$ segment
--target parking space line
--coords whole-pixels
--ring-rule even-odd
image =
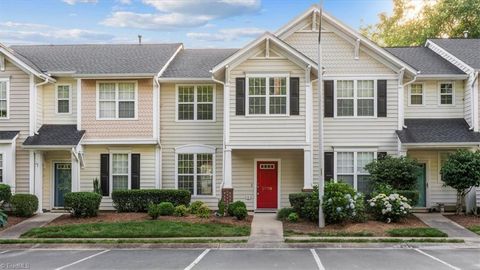
[[[56,270],[61,270],[74,265],[87,260],[97,256],[105,253],[111,251],[109,250],[103,250],[103,251],[96,253],[92,255],[88,256],[84,258],[71,263],[60,267],[55,269]]]
[[[1,251],[0,254],[3,254],[9,252],[11,250],[3,250],[5,251]]]
[[[203,259],[203,258],[210,250],[211,249],[207,249],[203,251],[191,264],[187,266],[184,270],[190,270]]]
[[[438,258],[423,251],[417,248],[414,249],[414,250],[430,258],[447,266],[453,269],[457,270],[461,270],[461,268],[454,266]]]
[[[325,268],[322,263],[316,251],[314,250],[316,249],[310,249],[311,252],[314,258],[319,270],[325,270]]]

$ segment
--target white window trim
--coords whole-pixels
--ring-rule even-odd
[[[358,173],[357,170],[357,153],[360,152],[368,152],[373,153],[374,157],[374,160],[378,158],[378,154],[377,150],[373,151],[369,149],[359,149],[355,150],[347,149],[340,149],[335,151],[334,152],[334,180],[338,182],[337,165],[337,153],[340,152],[344,152],[353,153],[353,169],[354,169],[352,174],[339,174],[342,175],[353,175],[353,186],[355,191],[357,191],[358,183],[358,177],[356,176],[371,175],[368,173]]]
[[[290,74],[257,74],[251,73],[253,74],[247,74],[245,80],[245,116],[250,117],[260,118],[265,117],[286,117],[290,116]],[[266,88],[265,99],[266,97],[265,106],[266,106],[265,110],[265,114],[249,114],[249,96],[250,98],[249,89],[249,78],[266,78]],[[269,90],[270,78],[277,78],[280,77],[286,77],[286,114],[270,114],[270,95]],[[253,96],[258,96],[257,94]]]
[[[55,87],[55,113],[61,115],[73,114],[72,113],[72,84],[56,84]],[[58,96],[58,87],[60,86],[68,86],[69,90],[69,95],[68,99],[63,99],[65,98],[59,99]],[[69,111],[65,113],[66,112],[59,112],[58,109],[58,101],[61,100],[68,100],[69,104]]]
[[[453,81],[439,81],[437,85],[437,90],[438,106],[443,106],[447,107],[456,106],[455,93],[455,82]],[[441,90],[441,84],[452,84],[452,104],[441,104],[441,95],[442,97]]]
[[[7,116],[5,117],[0,117],[0,120],[6,120],[10,119],[10,79],[8,78],[0,78],[0,82],[6,82],[6,90],[7,108]]]
[[[110,193],[109,196],[110,198],[113,191],[113,155],[116,154],[127,154],[128,156],[128,190],[131,190],[131,151],[119,150],[110,150],[109,155],[109,189]]]
[[[425,102],[426,94],[425,83],[421,82],[417,83],[412,83],[408,88],[408,106],[417,107],[425,106]],[[412,87],[412,85],[416,85],[414,84],[422,85],[422,104],[412,104],[411,101],[412,91],[411,93]],[[418,95],[420,94],[416,94],[414,95]]]
[[[109,121],[113,120],[118,121],[127,121],[138,120],[138,81],[97,81],[96,84],[96,120],[101,121]],[[134,101],[135,105],[134,107],[135,111],[134,114],[135,114],[133,118],[119,118],[119,105],[118,88],[118,84],[121,83],[134,83],[134,89],[135,97]],[[114,83],[115,85],[115,117],[111,118],[100,118],[100,108],[99,103],[100,105],[99,94],[99,87],[100,83]]]
[[[375,78],[350,78],[346,77],[346,78],[339,79],[335,79],[334,82],[334,118],[377,118],[377,79]],[[354,106],[353,111],[354,109],[354,115],[352,116],[338,116],[337,113],[337,100],[340,99],[349,99],[347,98],[338,98],[337,95],[338,91],[337,90],[337,81],[354,81],[354,94],[353,98],[354,102]],[[358,103],[357,101],[361,99],[372,99],[370,98],[358,97],[357,94],[358,86],[358,82],[359,80],[363,81],[367,81],[369,80],[373,81],[374,85],[373,98],[374,115],[372,116],[358,116],[358,110],[357,112]]]
[[[178,122],[186,123],[191,122],[216,122],[216,85],[214,84],[176,84],[175,87],[175,121]],[[179,91],[179,87],[183,86],[189,87],[193,86],[194,88],[194,99],[193,103],[194,107],[194,119],[192,120],[181,120],[178,118],[179,114],[178,109],[179,101],[178,97]],[[212,112],[212,119],[202,120],[198,120],[197,117],[197,110],[198,104],[210,104],[206,102],[202,102],[198,103],[197,100],[197,87],[199,86],[212,86],[213,91]]]
[[[175,189],[178,189],[178,154],[194,154],[194,194],[192,194],[192,198],[211,198],[216,196],[216,148],[212,146],[206,145],[192,144],[190,145],[186,145],[175,148]],[[197,173],[196,166],[197,154],[212,154],[212,195],[195,195],[197,191],[196,189],[197,185],[197,181],[196,179]]]

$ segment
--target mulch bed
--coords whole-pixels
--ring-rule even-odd
[[[152,220],[146,213],[122,213],[110,212],[104,211],[106,212],[99,212],[97,217],[82,218],[78,218],[72,217],[68,214],[65,214],[59,217],[45,226],[53,226],[77,224],[95,223],[108,222],[118,222],[139,221]],[[185,217],[163,216],[159,217],[158,220],[175,221],[194,223],[212,223],[229,224],[239,226],[249,226],[252,221],[253,217],[249,215],[245,220],[240,221],[235,218],[229,217],[217,217],[213,216],[207,219],[199,218],[194,215],[190,215]]]
[[[320,229],[316,223],[305,221],[300,221],[296,223],[292,223],[287,221],[283,223],[284,230],[289,230],[300,234],[319,233],[352,233],[350,234],[366,232],[367,233],[371,233],[375,236],[389,236],[386,232],[387,230],[401,228],[423,228],[428,226],[421,221],[419,219],[412,215],[405,220],[397,223],[391,223],[389,224],[382,222],[371,220],[369,220],[363,223],[347,223],[343,225],[336,224],[328,225],[324,228]]]
[[[8,220],[8,222],[6,226],[2,228],[3,227],[0,227],[0,231],[1,231],[8,228],[13,226],[29,218],[24,217],[22,217],[10,216],[9,214],[7,222]]]
[[[480,226],[480,216],[466,215],[460,214],[462,215],[443,215],[446,217],[457,223],[462,226],[466,228],[467,228],[471,227],[475,225]]]

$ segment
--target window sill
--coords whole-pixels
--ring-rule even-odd
[[[262,119],[275,118],[286,118],[291,117],[291,115],[287,115],[281,114],[283,115],[245,115],[246,118],[256,118],[260,119],[264,118]],[[302,116],[300,115],[294,115],[297,116]]]
[[[138,121],[138,118],[96,118],[97,121]]]
[[[216,122],[215,118],[214,120],[177,120],[179,119],[175,120],[175,122],[180,123],[214,123]]]

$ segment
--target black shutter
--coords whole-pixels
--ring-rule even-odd
[[[333,117],[334,115],[334,81],[332,80],[327,80],[325,81],[324,82],[324,117]]]
[[[378,80],[377,83],[377,116],[380,117],[387,117],[387,81],[385,80]]]
[[[334,153],[332,152],[324,152],[324,180],[327,181],[334,179]]]
[[[377,159],[380,160],[384,159],[387,155],[387,152],[377,152]]]
[[[140,154],[131,154],[131,189],[140,189]]]
[[[299,78],[297,77],[293,77],[291,78],[290,79],[290,115],[299,115],[299,106],[300,106],[299,102],[300,102],[299,98],[300,94],[299,83]]]
[[[102,195],[105,196],[109,196],[109,170],[109,154],[101,154],[100,174],[100,178],[101,178],[100,182]]]
[[[245,115],[245,78],[236,78],[236,115]]]

